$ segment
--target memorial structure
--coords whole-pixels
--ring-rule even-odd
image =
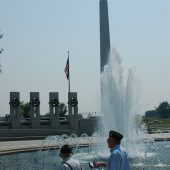
[[[0,122],[0,138],[7,137],[33,137],[31,138],[38,137],[45,137],[49,135],[60,135],[64,133],[69,135],[73,133],[80,135],[84,133],[91,135],[96,129],[97,122],[99,119],[99,117],[89,117],[85,119],[78,111],[78,101],[77,92],[68,92],[68,114],[64,117],[60,117],[59,100],[59,92],[49,92],[49,116],[44,117],[40,113],[41,103],[40,96],[39,92],[30,92],[29,112],[30,118],[24,118],[21,114],[21,109],[20,92],[10,92],[10,103],[9,101],[10,109],[10,114],[9,118],[4,120]]]
[[[20,109],[20,92],[10,92],[10,118],[4,121],[0,121],[0,137],[12,137],[35,136],[44,136],[68,133],[70,134],[75,133],[78,135],[85,133],[91,135],[97,128],[97,123],[101,117],[95,117],[83,118],[78,112],[78,98],[76,92],[68,92],[68,116],[66,116],[64,120],[60,118],[59,113],[59,92],[49,92],[49,110],[50,116],[44,120],[40,113],[41,104],[39,92],[30,92],[30,103],[29,101],[30,109],[30,119],[25,119],[21,118]],[[102,72],[105,66],[108,62],[108,57],[110,50],[110,43],[109,26],[108,9],[107,0],[100,0],[99,6],[100,10],[100,51],[100,72]]]

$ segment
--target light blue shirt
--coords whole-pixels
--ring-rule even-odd
[[[108,170],[130,170],[129,159],[128,161],[127,153],[119,147],[121,146],[119,145],[118,145],[114,146],[114,147],[110,149],[111,154],[108,160],[107,169]]]

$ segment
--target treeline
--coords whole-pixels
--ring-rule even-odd
[[[162,102],[161,102],[158,107],[155,108],[155,110],[146,111],[145,114],[146,117],[155,117],[166,118],[170,118],[170,104],[166,101]]]
[[[20,104],[20,114],[25,118],[30,118],[31,114],[30,116],[30,103],[29,102],[25,103],[22,101]],[[59,109],[59,117],[65,117],[67,112],[67,106],[63,103],[59,103],[59,107],[58,105]],[[50,113],[47,113],[43,116],[50,116]]]

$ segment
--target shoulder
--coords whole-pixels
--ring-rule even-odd
[[[68,165],[72,165],[70,166],[74,168],[75,169],[79,169],[77,170],[81,169],[81,165],[79,161],[75,159],[71,158],[73,159],[70,159],[66,162],[70,164]]]
[[[121,148],[121,153],[127,156],[127,152],[126,151],[124,148]]]
[[[110,159],[116,160],[121,159],[121,155],[122,155],[121,151],[116,149],[117,150],[113,150],[110,156]]]
[[[81,163],[77,160],[72,158],[68,160],[67,163],[71,164],[75,164],[79,165]]]
[[[64,162],[60,165],[60,169],[58,170],[67,170],[68,169],[66,164]]]
[[[113,150],[111,154],[113,155],[117,155],[121,153],[121,150],[115,149],[117,150]]]

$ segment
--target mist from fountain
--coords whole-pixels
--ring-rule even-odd
[[[140,94],[141,82],[138,76],[137,77],[137,72],[135,67],[129,69],[127,76],[125,76],[124,72],[124,68],[120,57],[116,49],[114,47],[110,52],[108,64],[104,67],[104,71],[101,74],[101,109],[104,116],[101,121],[102,128],[102,134],[108,134],[109,131],[112,130],[118,131],[124,135],[124,146],[127,150],[130,145],[136,141],[140,137],[138,135],[139,131],[140,119],[142,111],[141,110],[140,98],[141,98]]]

